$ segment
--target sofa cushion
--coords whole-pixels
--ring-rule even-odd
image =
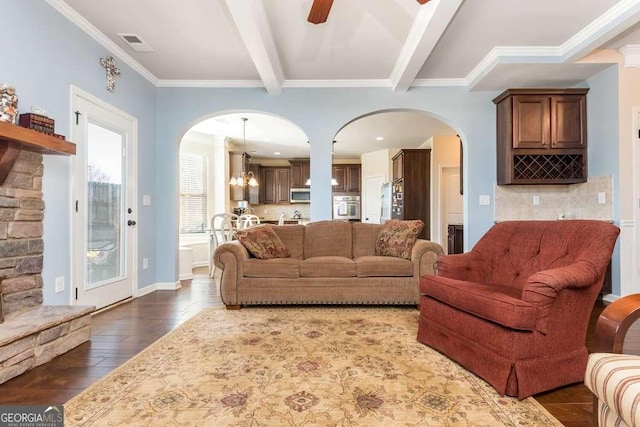
[[[396,220],[392,220],[386,222],[381,229],[375,243],[375,255],[382,256],[389,256],[410,259],[413,246],[424,225],[421,220],[410,220],[404,221]]]
[[[421,276],[420,281],[420,289],[421,293],[463,311],[513,329],[526,330],[531,331],[535,329],[538,316],[538,311],[536,307],[520,299],[521,290],[506,286],[464,281],[438,276]]]
[[[413,262],[401,258],[381,256],[362,256],[355,259],[357,277],[411,277],[413,274]]]
[[[319,257],[308,258],[300,262],[300,277],[356,277],[356,263],[351,259],[346,257],[334,256],[317,256]]]
[[[353,259],[364,256],[371,256],[375,255],[375,244],[383,225],[379,224],[361,223],[356,222],[352,224],[353,242]]]
[[[251,254],[260,259],[284,258],[290,256],[289,251],[280,238],[273,230],[269,224],[265,224],[238,231],[236,233],[236,238]]]
[[[301,261],[295,258],[285,258],[263,259],[250,258],[243,262],[243,273],[244,277],[263,278],[299,278],[299,265]]]
[[[303,259],[303,249],[304,233],[305,225],[283,225],[281,226],[275,225],[270,226],[280,238],[288,250],[292,258]]]
[[[315,257],[332,256],[351,258],[352,254],[352,232],[351,223],[343,221],[320,221],[307,224],[305,229],[304,244],[304,258],[306,259]]]

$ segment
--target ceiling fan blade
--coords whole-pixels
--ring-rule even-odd
[[[429,0],[416,0],[419,2],[417,3],[423,4],[427,3]]]
[[[308,17],[308,22],[315,24],[324,23],[327,19],[334,0],[314,0]]]

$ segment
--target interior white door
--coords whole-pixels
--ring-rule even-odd
[[[93,305],[101,308],[133,296],[133,288],[135,281],[136,238],[135,225],[136,200],[135,161],[136,119],[87,94],[75,90],[73,100],[76,119],[72,131],[73,140],[76,144],[77,153],[74,159],[74,217],[73,222],[74,244],[73,269],[75,289],[72,289],[72,304]]]
[[[368,176],[363,180],[364,186],[363,209],[362,222],[379,224],[381,216],[381,188],[385,181],[385,175],[374,175],[372,176]]]

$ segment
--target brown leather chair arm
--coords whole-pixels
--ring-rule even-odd
[[[595,326],[594,341],[595,343],[594,352],[622,353],[625,336],[630,327],[636,320],[640,319],[640,294],[632,294],[620,298],[607,306],[600,315]]]

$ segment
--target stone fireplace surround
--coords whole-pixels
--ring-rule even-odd
[[[36,366],[43,364],[81,344],[89,339],[91,334],[91,317],[94,307],[80,306],[43,306],[42,280],[43,254],[43,230],[44,204],[42,195],[43,153],[75,154],[75,146],[65,141],[64,151],[21,146],[23,139],[30,138],[56,146],[62,144],[54,138],[12,125],[0,123],[0,177],[4,176],[4,182],[0,186],[0,310],[4,322],[0,324],[0,384]]]

